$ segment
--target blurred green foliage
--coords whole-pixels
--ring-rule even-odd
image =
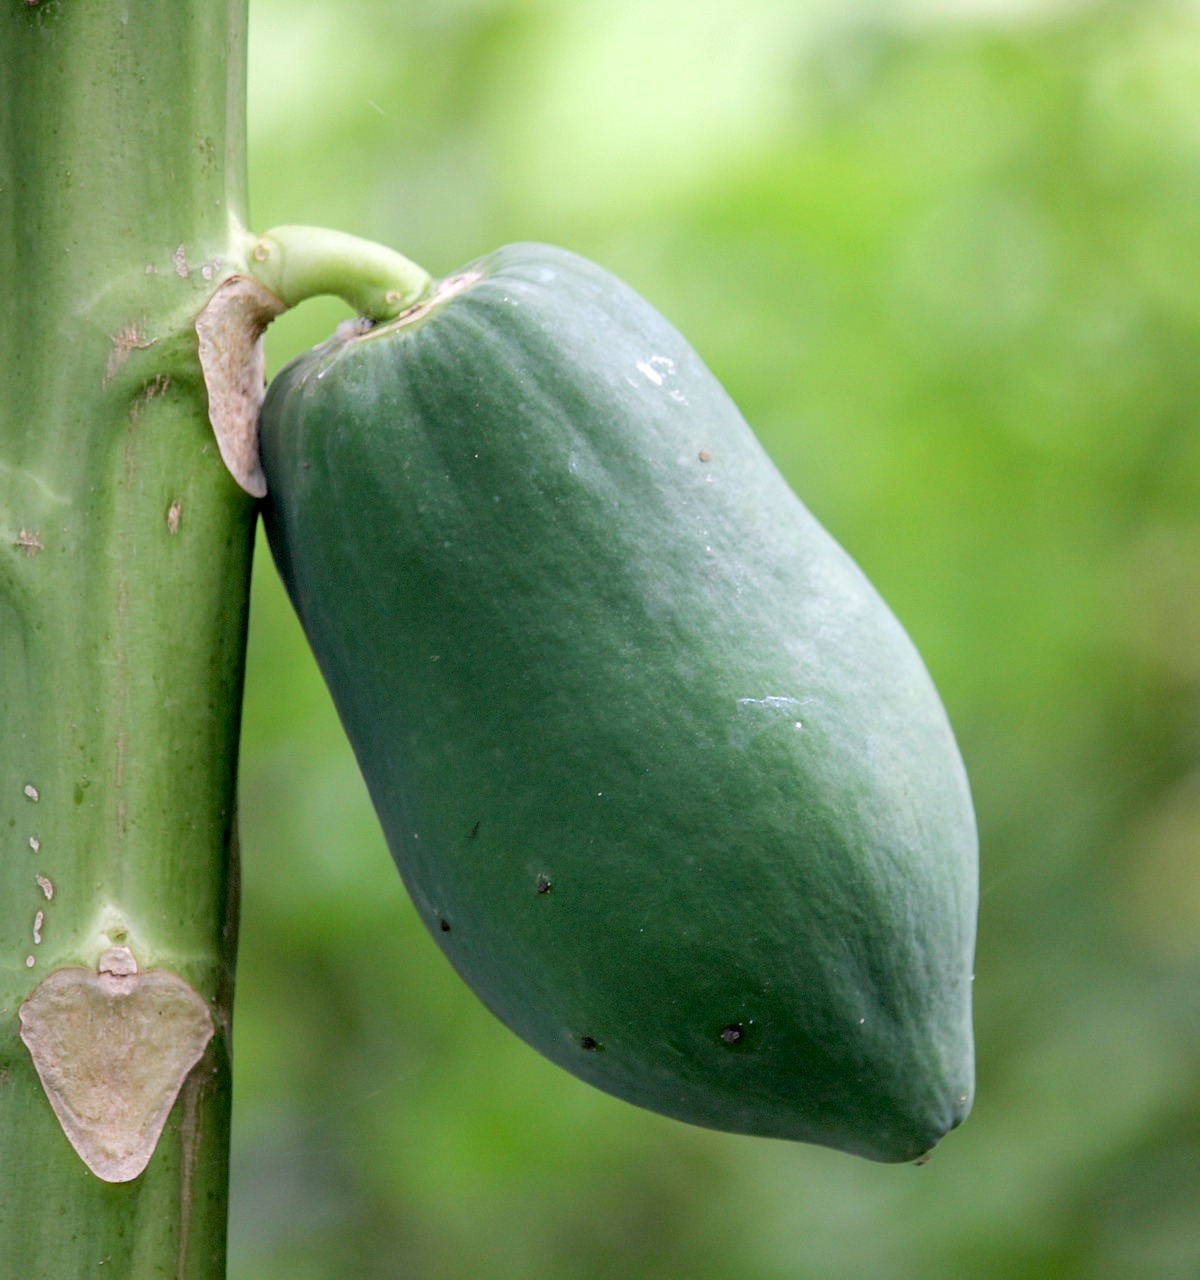
[[[920,645],[948,704],[974,782],[983,844],[983,901],[977,987],[979,1090],[974,1116],[920,1169],[875,1166],[832,1152],[696,1131],[605,1098],[540,1060],[490,1017],[451,973],[408,905],[333,712],[263,547],[257,565],[242,767],[244,918],[237,1028],[233,1280],[463,1280],[939,1280],[1194,1280],[1200,1273],[1200,10],[1188,2],[721,0],[252,0],[252,191],[255,226],[314,221],[389,242],[439,275],[513,238],[561,242],[625,276],[683,329],[730,390],[804,500],[868,571]],[[272,365],[323,338],[344,312],[316,302],[282,319],[271,336]]]

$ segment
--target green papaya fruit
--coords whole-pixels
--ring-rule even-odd
[[[261,416],[266,528],[275,558],[353,745],[395,859],[431,935],[489,1008],[536,1049],[596,1086],[654,1111],[713,1128],[820,1143],[888,1162],[918,1158],[967,1115],[974,1085],[970,990],[977,892],[975,825],[963,766],[940,701],[910,640],[863,575],[788,488],[719,384],[676,330],[627,286],[583,259],[542,245],[512,245],[470,266],[394,322],[342,333],[293,362],[272,382]]]

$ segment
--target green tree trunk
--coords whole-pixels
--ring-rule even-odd
[[[231,1012],[236,924],[234,785],[254,509],[222,465],[211,430],[192,321],[218,282],[236,268],[244,209],[245,0],[4,0],[0,46],[0,820],[0,1273],[28,1280],[166,1277],[213,1280],[225,1275]],[[157,1144],[142,1111],[171,1103],[174,1076],[186,1075]],[[41,1070],[67,1119],[60,1124],[28,1044],[41,1036]],[[67,974],[33,1003],[29,996],[54,972]],[[203,1055],[195,1067],[181,1046],[190,1034]],[[148,1154],[144,1173],[127,1175]]]

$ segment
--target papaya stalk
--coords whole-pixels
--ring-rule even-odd
[[[0,188],[0,814],[0,1255],[6,1273],[44,1280],[102,1275],[217,1280],[224,1275],[232,1001],[237,901],[233,790],[255,505],[223,468],[210,429],[192,322],[205,300],[240,260],[245,206],[245,0],[178,0],[166,6],[7,0],[1,21]],[[172,1032],[156,1041],[146,1029],[167,1019]]]
[[[248,273],[288,309],[317,295],[339,296],[362,317],[373,322],[390,320],[421,299],[431,287],[430,274],[393,249],[343,232],[310,226],[280,226],[258,236],[247,236],[243,248]]]

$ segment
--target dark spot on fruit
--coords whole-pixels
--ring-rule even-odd
[[[478,819],[467,834],[467,839],[473,840],[477,838],[480,828],[481,823]]]
[[[729,1024],[722,1028],[720,1035],[721,1040],[728,1045],[736,1044],[742,1040],[744,1033],[744,1029],[743,1025],[739,1023]]]
[[[712,455],[710,451],[706,449],[700,449],[698,456],[700,461],[706,463],[712,460]]]
[[[586,1051],[593,1052],[602,1051],[603,1047],[595,1038],[589,1035],[580,1036],[579,1043],[580,1047]]]
[[[439,922],[439,926],[442,932],[451,932],[451,925],[446,919],[442,918]]]
[[[536,886],[536,890],[538,894],[543,895],[549,894],[552,888],[552,883],[547,877],[542,876],[537,879]]]

